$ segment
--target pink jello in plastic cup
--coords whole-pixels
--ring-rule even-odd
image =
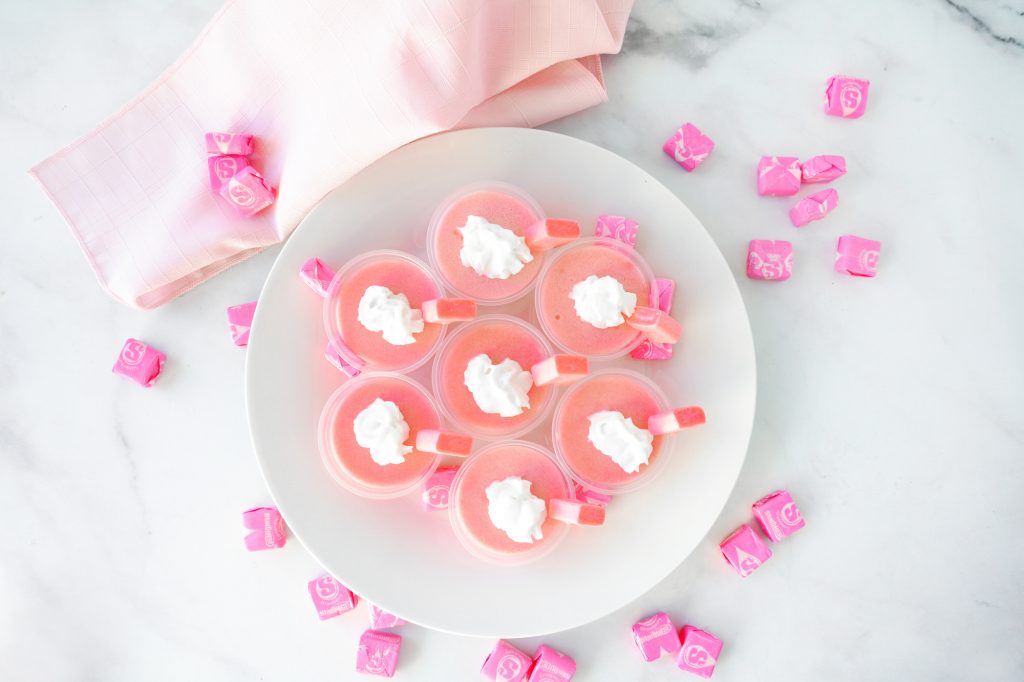
[[[524,371],[529,371],[532,366],[552,355],[552,349],[544,337],[536,328],[517,318],[505,315],[488,315],[462,325],[449,335],[439,350],[433,366],[432,382],[435,393],[446,416],[468,434],[481,439],[515,438],[526,433],[533,428],[548,414],[553,402],[554,386],[550,384],[542,386],[534,385],[528,393],[530,405],[522,414],[510,418],[482,411],[465,383],[464,376],[469,360],[481,354],[486,354],[495,365],[508,358],[516,361]]]
[[[403,463],[380,465],[371,458],[369,449],[358,445],[353,428],[355,417],[378,398],[395,403],[409,427],[409,436],[404,444],[413,445],[420,430],[441,428],[442,420],[435,401],[421,385],[409,378],[391,372],[369,372],[348,380],[331,395],[322,412],[318,428],[320,453],[325,466],[335,480],[344,488],[357,495],[373,498],[393,498],[415,490],[434,470],[441,459],[440,455],[415,450],[405,455]]]
[[[406,345],[395,345],[385,341],[381,333],[367,330],[358,320],[358,308],[360,300],[368,287],[374,285],[385,286],[396,294],[405,294],[412,309],[419,309],[423,302],[443,297],[443,285],[424,262],[401,251],[378,250],[366,253],[351,260],[335,273],[324,302],[324,322],[328,337],[344,359],[356,366],[364,366],[370,370],[409,371],[420,366],[430,358],[445,334],[445,325],[425,322],[423,332],[413,334],[416,342]]]
[[[525,264],[522,270],[506,279],[491,279],[462,264],[460,253],[463,243],[459,228],[465,226],[468,216],[477,215],[522,237],[528,227],[545,217],[543,211],[533,198],[517,187],[499,182],[481,182],[461,188],[440,204],[431,221],[427,237],[429,260],[449,288],[462,297],[471,298],[481,305],[500,305],[517,299],[530,292],[547,252],[532,252],[533,260]]]
[[[663,467],[667,460],[665,451],[671,444],[671,435],[654,436],[650,460],[635,473],[627,473],[609,457],[598,450],[588,439],[590,414],[606,410],[620,412],[640,428],[647,428],[649,417],[669,410],[669,403],[662,391],[646,377],[628,370],[612,369],[595,373],[572,385],[556,406],[552,424],[552,439],[559,461],[581,485],[602,493],[611,494],[627,492],[649,483]]]
[[[511,540],[505,532],[494,526],[489,517],[486,489],[493,483],[515,475],[531,482],[531,493],[547,502],[553,498],[574,499],[574,489],[570,479],[547,450],[536,444],[524,441],[504,441],[486,446],[466,460],[460,467],[451,487],[449,514],[454,531],[460,542],[474,556],[495,563],[509,565],[523,564],[537,559],[551,551],[565,536],[569,526],[548,517],[541,526],[543,538],[532,543],[521,543]]]
[[[601,237],[591,237],[577,240],[556,250],[547,261],[539,276],[536,294],[536,315],[542,329],[557,346],[567,352],[586,356],[597,360],[610,359],[624,355],[637,346],[642,340],[642,334],[626,323],[605,329],[599,329],[578,318],[570,294],[575,285],[590,276],[610,276],[619,281],[627,292],[636,294],[638,306],[657,307],[657,293],[653,271],[634,249],[617,240]]]

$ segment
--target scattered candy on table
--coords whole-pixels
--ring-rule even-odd
[[[526,682],[566,682],[572,679],[576,671],[576,663],[572,658],[546,645],[540,645],[535,652],[533,659],[533,664]]]
[[[851,235],[844,235],[838,238],[837,253],[834,268],[838,272],[864,277],[872,277],[876,275],[880,251],[880,242]]]
[[[722,641],[713,635],[693,626],[685,625],[680,632],[681,647],[676,659],[676,663],[679,668],[705,678],[711,678],[722,648]]]
[[[639,223],[623,216],[605,215],[598,216],[594,234],[598,237],[606,237],[616,239],[630,246],[635,247]]]
[[[788,491],[775,491],[751,505],[755,516],[764,532],[771,541],[778,542],[804,527],[805,523],[799,510]]]
[[[448,509],[450,488],[458,469],[454,466],[443,466],[438,468],[425,480],[421,497],[425,511],[436,511]]]
[[[750,279],[785,281],[791,276],[793,267],[792,252],[792,245],[789,241],[779,240],[750,240],[747,259],[747,275]]]
[[[398,627],[406,624],[407,622],[395,615],[381,609],[376,605],[366,601],[371,629],[375,630],[385,628]]]
[[[234,306],[227,308],[227,318],[232,340],[236,346],[243,347],[247,346],[252,322],[257,303],[256,301]]]
[[[499,640],[492,651],[485,659],[480,671],[486,678],[495,682],[521,682],[525,680],[533,662],[529,656],[514,646],[503,640]]]
[[[650,662],[657,660],[665,653],[673,654],[679,651],[681,644],[678,632],[667,614],[661,612],[635,623],[632,627],[633,637],[637,647],[645,661]]]
[[[799,191],[801,182],[801,171],[798,157],[775,157],[763,156],[759,161],[757,173],[757,190],[759,195],[766,196],[787,196],[795,194]]]
[[[358,602],[358,597],[329,574],[308,582],[308,589],[320,620],[326,620],[348,612],[354,609]]]
[[[220,193],[236,211],[241,217],[250,217],[270,206],[275,200],[274,193],[272,189],[258,172],[249,165],[240,170],[221,188]]]
[[[639,345],[630,352],[630,357],[637,359],[658,360],[668,360],[673,356],[673,343],[660,343],[652,341],[648,338],[644,338]],[[675,284],[674,280],[666,278],[656,278],[655,283],[658,299],[657,306],[659,310],[669,314],[674,300]]]
[[[393,633],[373,630],[367,630],[361,635],[359,643],[356,664],[356,671],[361,673],[392,678],[396,669],[402,640],[401,636]]]
[[[159,376],[166,358],[165,354],[133,338],[129,338],[125,342],[117,359],[112,368],[112,372],[122,376],[144,387],[151,387]]]
[[[596,526],[603,525],[605,518],[605,509],[602,505],[590,504],[575,500],[553,498],[548,501],[547,510],[548,517],[561,522],[573,525],[585,525]]]
[[[801,183],[806,184],[820,184],[830,182],[846,174],[846,164],[844,156],[832,155],[820,155],[809,159],[801,164]]]
[[[688,171],[692,171],[704,161],[714,148],[714,142],[691,123],[687,122],[674,133],[663,145],[663,151],[672,158],[683,168]]]
[[[744,578],[748,576],[772,556],[772,552],[749,525],[743,525],[726,538],[720,545],[722,553],[731,566]]]
[[[829,115],[847,118],[858,118],[862,116],[866,108],[869,85],[869,81],[840,75],[836,75],[830,78],[826,86],[824,105],[824,112]]]
[[[244,168],[249,166],[247,158],[243,156],[231,155],[223,155],[221,156],[212,156],[208,158],[209,178],[210,186],[214,193],[220,194],[231,178]]]
[[[354,362],[349,358],[345,357],[341,354],[333,343],[329,342],[325,350],[325,357],[329,363],[348,377],[354,377],[360,374],[362,371],[361,365]]]
[[[548,250],[575,240],[581,236],[581,226],[577,222],[572,220],[547,218],[536,222],[525,229],[523,236],[530,249],[535,252]]]
[[[253,152],[253,136],[244,134],[217,132],[207,132],[204,137],[207,154],[226,154],[247,156]]]
[[[837,190],[830,188],[802,198],[789,212],[790,220],[795,227],[800,227],[814,221],[821,219],[838,206],[838,195]]]
[[[245,537],[245,545],[249,551],[256,551],[280,548],[286,544],[286,532],[284,522],[278,510],[273,507],[258,507],[243,511],[243,526],[253,532]]]
[[[320,259],[314,257],[307,260],[300,268],[300,278],[318,294],[323,297],[327,297],[327,292],[334,277],[334,271],[323,263]]]
[[[612,499],[612,496],[592,490],[578,483],[574,483],[574,489],[575,495],[578,500],[591,504],[601,506],[607,506]]]

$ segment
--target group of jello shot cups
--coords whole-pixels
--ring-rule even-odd
[[[449,519],[457,539],[473,556],[498,565],[521,565],[553,551],[572,525],[601,525],[605,507],[593,502],[636,490],[652,481],[666,464],[678,431],[705,423],[700,407],[674,407],[659,386],[641,373],[618,367],[592,367],[624,356],[646,339],[660,343],[677,343],[681,325],[657,306],[659,281],[634,246],[605,236],[584,237],[577,221],[549,218],[539,204],[521,188],[499,182],[484,182],[460,188],[441,202],[430,221],[426,236],[429,264],[407,252],[380,249],[360,254],[339,268],[324,289],[323,317],[330,348],[348,365],[359,369],[328,398],[318,424],[318,445],[325,468],[344,490],[365,498],[392,499],[418,491],[446,461],[458,460],[447,495]],[[629,470],[589,441],[592,414],[615,411],[651,435],[647,461]],[[613,277],[637,302],[620,324],[599,328],[577,314],[574,286],[590,277]],[[544,502],[544,517],[529,538],[520,537],[493,522],[492,483],[511,480],[527,481],[529,495]],[[396,405],[408,429],[401,456],[384,465],[362,444],[355,425],[378,400]],[[478,395],[468,386],[467,367],[482,354],[495,385],[526,381],[528,403],[513,411],[483,410]],[[466,265],[467,224],[474,221],[512,232],[518,239],[498,230],[486,237],[476,260],[508,255],[509,248],[528,249],[513,272],[501,277],[482,276],[477,265]],[[399,343],[385,331],[366,323],[369,290],[381,292],[378,310],[412,319],[416,332]],[[430,363],[431,390],[409,375]],[[369,426],[370,430],[387,427],[387,412]],[[490,311],[512,308],[527,311],[519,316]],[[550,421],[550,450],[542,426]],[[506,360],[517,362],[519,371],[507,371]],[[387,307],[404,297],[399,313]],[[494,233],[509,238],[496,245]]]

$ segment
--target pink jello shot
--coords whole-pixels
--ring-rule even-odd
[[[657,308],[658,293],[654,285],[654,275],[650,268],[634,249],[617,240],[604,237],[579,239],[555,251],[542,269],[536,290],[536,314],[541,327],[550,339],[562,350],[599,360],[610,359],[624,355],[641,343],[644,334],[625,323],[604,329],[596,328],[578,317],[570,294],[575,285],[590,276],[611,276],[620,282],[625,290],[638,296],[636,306]]]
[[[374,285],[386,287],[395,294],[405,294],[411,309],[418,310],[424,302],[444,297],[442,284],[425,263],[410,255],[399,251],[380,250],[368,252],[355,258],[337,271],[328,290],[324,303],[324,321],[328,338],[350,365],[363,366],[370,370],[409,371],[422,365],[431,357],[444,335],[445,328],[443,324],[424,322],[424,330],[413,335],[416,342],[406,345],[395,345],[384,340],[382,333],[366,329],[358,320],[358,306],[367,288]]]
[[[464,187],[442,202],[432,219],[427,237],[429,260],[449,288],[461,296],[472,299],[482,305],[498,305],[510,302],[528,293],[534,284],[545,257],[545,251],[531,251],[532,261],[524,264],[522,270],[506,279],[488,278],[462,263],[460,255],[464,240],[458,229],[464,227],[469,216],[474,215],[505,228],[524,238],[527,229],[545,217],[542,210],[533,198],[517,187],[499,182],[485,182]]]
[[[429,393],[418,383],[402,375],[385,372],[364,373],[347,381],[330,396],[322,412],[319,424],[319,448],[325,467],[340,485],[354,494],[371,498],[393,498],[417,489],[436,468],[441,458],[438,454],[423,452],[415,449],[404,455],[404,463],[381,465],[374,461],[369,449],[357,444],[354,428],[355,417],[377,399],[395,403],[409,427],[409,436],[403,443],[414,447],[418,431],[440,429],[442,422],[438,408]]]
[[[553,499],[573,499],[573,484],[549,451],[536,444],[524,441],[502,441],[481,449],[462,464],[452,484],[450,496],[449,515],[456,535],[463,546],[472,554],[479,558],[499,564],[516,565],[533,561],[550,552],[563,538],[569,527],[548,516],[541,526],[542,538],[531,543],[522,543],[511,540],[505,532],[497,528],[490,520],[486,490],[492,483],[514,476],[531,482],[531,494],[547,502]]]
[[[533,428],[545,417],[552,406],[554,388],[553,384],[535,385],[528,391],[529,405],[520,415],[507,417],[482,411],[465,382],[465,372],[470,360],[481,354],[487,355],[492,363],[497,364],[508,358],[517,362],[523,370],[529,372],[532,366],[552,355],[552,349],[543,336],[537,329],[517,318],[505,315],[489,315],[464,324],[449,335],[438,352],[433,368],[433,388],[444,413],[466,433],[480,439],[515,438],[526,433]]]

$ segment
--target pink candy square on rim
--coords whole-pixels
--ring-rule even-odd
[[[663,145],[663,151],[687,171],[692,171],[704,161],[714,148],[714,142],[691,123],[687,122],[674,133]]]
[[[800,227],[814,221],[821,219],[838,206],[838,195],[837,190],[830,188],[802,198],[789,212],[790,220],[795,227]]]
[[[244,134],[217,132],[206,132],[204,138],[207,154],[226,154],[247,156],[253,152],[253,136]]]
[[[820,184],[830,182],[846,174],[846,164],[844,156],[830,155],[820,155],[809,159],[801,164],[801,183],[806,184]]]
[[[262,175],[250,166],[246,166],[237,172],[221,189],[219,193],[235,210],[241,217],[251,217],[273,204],[275,199],[273,190],[266,182]]]
[[[438,511],[447,509],[449,505],[449,498],[450,488],[458,469],[456,466],[443,466],[438,468],[425,480],[421,497],[425,511]]]
[[[853,119],[861,117],[866,109],[869,86],[869,81],[840,75],[835,75],[827,81],[824,102],[824,112],[829,115]]]
[[[494,650],[488,655],[483,664],[480,671],[486,678],[495,682],[523,682],[530,670],[533,661],[528,655],[504,640],[499,640],[496,644]]]
[[[761,527],[770,540],[778,542],[804,527],[805,523],[799,510],[788,491],[776,491],[756,502],[752,506],[753,512]]]
[[[256,301],[227,308],[227,318],[232,340],[236,346],[243,347],[247,346],[253,317],[257,303]]]
[[[659,360],[668,360],[673,356],[673,344],[653,342],[645,337],[639,345],[630,352],[630,357],[636,359]],[[671,313],[671,308],[674,300],[675,284],[674,280],[666,278],[655,278],[655,287],[658,293],[657,308],[667,313]]]
[[[133,338],[129,338],[125,342],[111,372],[131,380],[143,387],[151,387],[158,377],[166,360],[165,354]]]
[[[398,627],[407,624],[407,622],[395,615],[381,609],[376,605],[366,601],[371,629],[375,630],[385,628]]]
[[[773,157],[763,156],[759,162],[757,172],[757,190],[759,195],[766,196],[787,196],[795,194],[799,191],[802,176],[798,157]]]
[[[681,647],[675,662],[679,668],[705,678],[711,678],[722,648],[722,641],[713,635],[693,626],[685,625],[680,632]]]
[[[631,247],[635,247],[639,223],[623,216],[602,215],[597,218],[594,235],[598,237],[604,237],[616,239]]]
[[[534,654],[533,663],[527,682],[567,682],[572,679],[576,671],[576,663],[572,658],[546,645],[540,645]]]
[[[656,660],[661,657],[663,653],[676,653],[680,647],[679,635],[668,615],[661,612],[635,623],[632,627],[634,641],[645,661],[650,662]]]
[[[748,248],[747,265],[747,276],[752,279],[779,281],[788,279],[792,273],[792,244],[784,240],[751,240]]]
[[[319,295],[323,297],[327,297],[327,293],[334,276],[334,271],[323,263],[320,259],[314,257],[307,260],[300,268],[300,278],[314,291]]]
[[[332,618],[352,610],[358,602],[358,597],[329,574],[308,582],[308,589],[319,617],[321,621]]]
[[[749,525],[743,525],[726,538],[720,545],[722,553],[731,566],[744,578],[748,576],[772,556],[772,552]]]
[[[356,663],[356,672],[392,678],[396,669],[401,646],[401,635],[373,630],[365,630],[360,638]]]
[[[877,272],[877,268],[880,252],[880,242],[851,235],[844,235],[839,237],[837,248],[837,254],[834,268],[838,272],[864,277],[874,277]]]
[[[244,538],[248,551],[256,551],[280,548],[286,544],[286,532],[284,522],[278,510],[273,507],[258,507],[243,511],[243,525],[252,532]]]

